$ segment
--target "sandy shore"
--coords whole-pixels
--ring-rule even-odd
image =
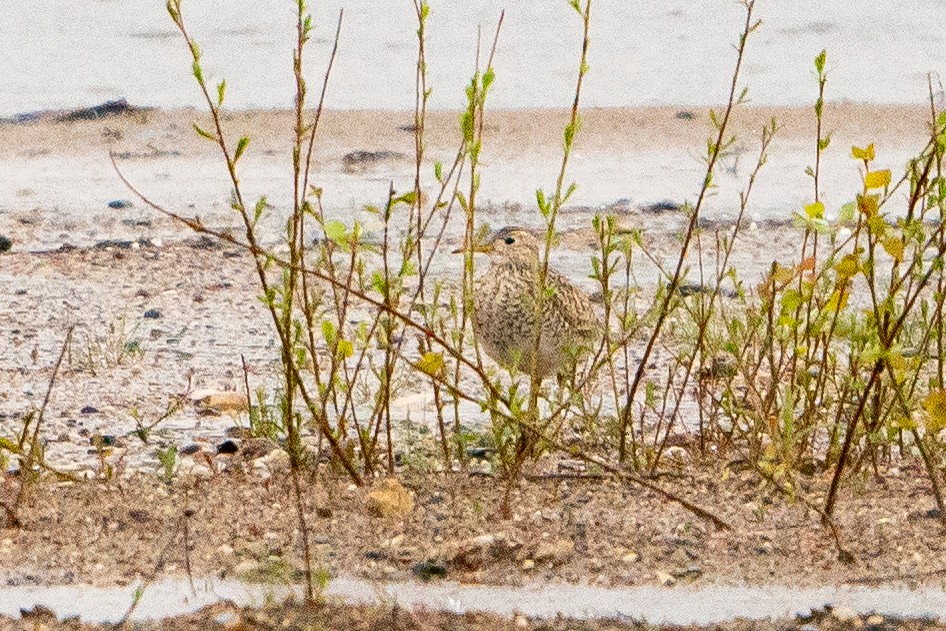
[[[208,223],[227,224],[234,220],[229,209],[229,181],[215,146],[193,133],[192,122],[207,126],[207,115],[195,110],[144,112],[92,121],[0,125],[0,233],[9,234],[25,247],[56,246],[64,242],[80,245],[107,238],[144,236],[169,238],[183,235],[179,227],[137,203],[113,171],[107,153],[116,152],[122,170],[146,195],[173,210],[200,215]],[[579,186],[572,202],[576,207],[598,208],[622,199],[638,206],[667,199],[678,202],[695,197],[703,175],[702,157],[711,127],[706,110],[663,108],[586,110],[568,174]],[[412,187],[414,168],[411,112],[329,111],[324,115],[314,160],[314,182],[325,190],[324,198],[330,212],[348,216],[365,204],[383,203],[390,183],[402,190]],[[770,150],[769,161],[757,182],[748,213],[755,218],[785,218],[813,198],[811,180],[803,171],[814,162],[814,116],[811,108],[745,108],[736,110],[732,128],[737,140],[717,175],[718,190],[705,209],[708,216],[733,216],[739,195],[757,158],[761,127],[774,116],[782,126]],[[536,224],[535,189],[553,187],[561,159],[561,136],[568,114],[562,110],[488,111],[482,162],[481,201],[501,208],[494,221]],[[925,107],[830,104],[824,110],[825,131],[832,133],[832,144],[822,160],[822,196],[829,210],[844,203],[859,189],[858,165],[850,157],[850,146],[876,143],[877,166],[897,171],[923,146],[930,112]],[[249,198],[266,194],[280,216],[290,204],[290,111],[228,113],[225,127],[232,144],[243,134],[253,139],[241,163],[241,181]],[[460,143],[457,112],[431,112],[427,130],[427,162],[423,172],[429,189],[433,181],[433,161],[450,163]],[[355,152],[385,152],[378,161],[351,161]],[[563,219],[563,228],[587,224],[586,213]],[[131,200],[133,207],[111,209],[108,201]]]
[[[160,422],[145,443],[133,434],[138,423],[157,420],[175,396],[191,388],[242,390],[244,355],[254,388],[275,383],[275,342],[246,256],[237,249],[198,242],[185,230],[135,201],[113,172],[107,154],[116,152],[122,169],[146,194],[174,211],[201,216],[209,225],[230,225],[228,181],[212,144],[195,136],[190,123],[207,124],[203,113],[156,111],[86,122],[0,125],[0,232],[15,240],[12,252],[0,255],[0,366],[0,435],[11,436],[42,399],[67,327],[76,325],[74,342],[51,397],[43,437],[50,464],[94,477],[111,467],[118,483],[42,487],[29,506],[31,528],[1,533],[14,561],[0,577],[45,582],[91,581],[109,584],[139,577],[156,563],[157,541],[138,537],[143,529],[157,532],[178,520],[183,506],[196,506],[201,530],[194,561],[201,572],[232,571],[240,557],[220,554],[223,547],[257,550],[273,532],[293,569],[299,565],[285,484],[269,486],[238,468],[225,474],[194,458],[180,460],[181,483],[170,490],[156,478],[158,448],[194,446],[211,455],[236,422],[231,416],[203,416],[189,404]],[[604,584],[655,584],[664,572],[680,572],[680,582],[835,584],[849,579],[942,586],[939,535],[933,536],[929,485],[917,469],[885,471],[886,481],[866,480],[847,490],[839,524],[859,565],[844,565],[811,511],[763,490],[753,476],[736,471],[726,485],[716,486],[722,473],[692,465],[673,475],[673,487],[701,501],[720,501],[720,512],[738,528],[723,536],[694,523],[692,516],[644,491],[577,483],[566,497],[554,482],[528,486],[520,493],[521,521],[504,524],[521,541],[572,540],[587,531],[587,552],[543,572],[543,579],[576,581],[593,575]],[[570,172],[580,191],[561,219],[564,236],[554,264],[578,282],[588,282],[591,214],[605,207],[629,227],[642,227],[656,256],[673,257],[681,213],[646,214],[637,207],[661,200],[691,199],[702,176],[699,155],[710,126],[703,111],[683,117],[684,108],[586,111]],[[497,493],[493,486],[448,477],[434,482],[410,482],[424,508],[402,523],[371,521],[363,510],[363,492],[333,480],[307,501],[312,512],[333,501],[338,517],[320,517],[332,539],[323,550],[333,569],[371,577],[409,578],[410,566],[449,543],[492,532]],[[411,115],[405,112],[326,112],[315,162],[315,183],[325,189],[329,212],[348,217],[366,203],[383,201],[390,181],[403,190],[413,178]],[[558,167],[564,111],[507,111],[488,114],[483,173],[483,219],[496,223],[537,224],[533,189],[551,185]],[[750,209],[754,218],[784,219],[812,197],[804,167],[813,161],[813,116],[810,109],[747,109],[735,116],[738,153],[725,161],[707,215],[730,215],[755,159],[759,130],[774,114],[783,125]],[[879,167],[897,169],[923,145],[928,113],[923,107],[830,105],[824,115],[833,140],[822,167],[828,208],[848,200],[859,186],[857,165],[849,158],[850,145],[876,143]],[[254,138],[242,165],[248,196],[269,194],[277,217],[288,204],[290,114],[282,111],[229,114],[227,133]],[[763,222],[746,233],[732,263],[748,278],[797,247],[795,230],[781,222]],[[427,147],[430,160],[448,160],[459,144],[455,112],[432,113]],[[469,579],[518,582],[526,556],[497,563]],[[430,401],[424,392],[407,389],[395,403],[395,412],[422,422]],[[404,533],[411,551],[373,563],[385,542]],[[154,240],[86,248],[48,250],[66,243],[87,247],[105,239]],[[455,279],[458,262],[445,256],[433,276]],[[657,274],[643,262],[639,274],[645,297]],[[352,159],[353,152],[390,152],[368,163]],[[116,437],[118,444],[104,452],[96,448],[96,436]],[[806,493],[823,494],[827,478],[814,476]],[[128,497],[148,497],[150,504],[132,515]],[[428,523],[443,512],[444,536]],[[108,201],[131,200],[129,207],[109,208]],[[449,507],[435,509],[449,495]]]

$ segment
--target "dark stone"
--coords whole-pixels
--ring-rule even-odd
[[[239,450],[239,446],[235,441],[231,440],[226,440],[217,447],[217,454],[225,454],[229,455],[237,453]]]
[[[115,445],[116,439],[114,435],[101,435],[97,434],[90,437],[90,444],[97,447],[111,447]]]
[[[489,458],[491,454],[495,452],[495,450],[491,448],[487,447],[469,447],[466,451],[468,457],[472,458],[481,459],[485,459]]]
[[[102,104],[86,108],[79,109],[59,115],[56,120],[60,122],[69,122],[83,120],[93,120],[106,117],[137,112],[139,108],[135,108],[128,103],[126,99],[122,98],[114,101],[108,101]]]
[[[386,557],[382,552],[375,550],[370,550],[366,552],[363,555],[365,559],[377,561],[382,560]]]
[[[128,227],[152,227],[154,223],[150,220],[144,219],[122,219],[120,223]]]
[[[99,412],[99,410],[93,406],[84,406],[80,411],[81,414],[94,414]]]
[[[180,449],[179,454],[184,455],[192,455],[198,453],[201,449],[199,445],[191,443],[193,444],[187,445]]]
[[[693,112],[686,110],[683,110],[676,112],[675,117],[682,120],[692,120],[695,118],[695,114]]]
[[[412,573],[426,583],[433,578],[445,578],[447,575],[447,569],[443,564],[428,560],[416,563],[412,567]]]
[[[112,200],[107,203],[108,207],[114,209],[123,209],[132,208],[133,204],[131,201],[120,199],[116,200]]]
[[[401,153],[387,150],[375,151],[367,151],[361,150],[348,153],[342,159],[343,164],[347,170],[356,167],[362,167],[384,161],[402,160],[405,156]]]
[[[675,212],[680,211],[682,207],[679,203],[669,200],[663,200],[645,205],[640,208],[641,212],[648,214],[660,214],[668,212]]]
[[[161,312],[155,309],[150,309],[143,313],[143,317],[146,319],[157,319],[161,317]]]
[[[680,295],[686,297],[702,293],[709,295],[713,293],[713,288],[697,283],[684,283],[678,286],[677,290]],[[720,288],[719,295],[729,298],[734,298],[738,296],[737,292],[735,290],[727,288]]]
[[[120,250],[131,249],[131,248],[135,242],[130,240],[112,239],[107,239],[96,243],[92,248],[96,250],[102,250],[115,248]]]
[[[4,235],[0,235],[0,253],[4,253],[9,251],[12,247],[13,244],[12,240]]]

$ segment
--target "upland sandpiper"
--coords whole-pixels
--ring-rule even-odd
[[[535,345],[536,302],[539,294],[540,242],[533,233],[523,228],[510,226],[493,231],[473,247],[473,251],[487,253],[490,257],[490,266],[474,283],[474,333],[482,349],[494,360],[507,369],[531,375],[534,369],[540,380],[552,375],[563,377],[574,372],[575,362],[591,350],[601,331],[599,320],[588,296],[580,288],[550,267],[547,272],[545,285],[549,290],[542,305],[541,332],[539,351],[536,358]]]

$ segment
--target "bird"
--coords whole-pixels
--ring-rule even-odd
[[[545,285],[548,291],[542,305],[541,334],[537,358],[535,351],[536,304],[539,294],[540,240],[527,228],[508,226],[491,232],[473,244],[473,251],[488,254],[491,260],[488,270],[473,282],[473,335],[488,356],[508,370],[537,376],[540,381],[555,374],[561,381],[574,373],[576,362],[591,350],[601,331],[600,323],[589,296],[571,281],[551,267],[547,269]]]

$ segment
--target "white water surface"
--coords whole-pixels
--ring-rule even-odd
[[[325,593],[352,603],[394,603],[410,609],[418,607],[456,612],[481,611],[505,615],[521,614],[534,617],[619,618],[666,625],[711,624],[739,618],[761,619],[803,615],[827,605],[846,608],[855,613],[905,617],[946,618],[946,592],[936,589],[909,590],[889,587],[877,588],[844,586],[803,589],[776,586],[762,587],[724,587],[685,588],[636,587],[622,589],[567,585],[549,585],[525,587],[499,587],[448,583],[374,583],[361,579],[334,578]],[[260,605],[270,599],[302,594],[300,588],[251,585],[232,580],[196,580],[193,592],[187,580],[166,580],[148,586],[130,618],[134,620],[157,619],[189,613],[225,599],[239,605]],[[85,622],[118,622],[132,605],[135,587],[103,588],[84,586],[55,586],[47,587],[0,587],[0,615],[17,616],[22,608],[44,605],[62,617],[78,616]]]
[[[73,108],[125,96],[132,104],[163,107],[200,106],[200,96],[191,76],[188,53],[161,0],[10,0],[0,3],[0,56],[4,61],[4,87],[0,92],[0,116],[50,108]],[[916,0],[894,3],[883,0],[758,0],[756,14],[764,23],[750,40],[743,76],[754,104],[810,104],[817,95],[812,60],[823,47],[829,53],[829,99],[876,103],[913,103],[927,98],[927,72],[946,73],[946,4],[941,0]],[[590,67],[583,104],[593,107],[669,104],[706,105],[725,101],[735,57],[733,47],[745,20],[743,8],[734,0],[595,0],[592,5]],[[427,53],[433,107],[458,108],[464,104],[463,88],[472,71],[480,26],[485,56],[501,9],[507,12],[495,59],[494,107],[568,107],[577,69],[582,24],[566,0],[430,0]],[[307,64],[310,86],[320,83],[340,8],[345,10],[342,38],[327,104],[336,108],[413,108],[417,26],[412,0],[311,0],[316,26]],[[212,79],[228,78],[229,105],[236,108],[284,108],[292,105],[291,51],[294,39],[294,0],[184,0],[183,12],[192,34],[203,48],[205,69]]]

